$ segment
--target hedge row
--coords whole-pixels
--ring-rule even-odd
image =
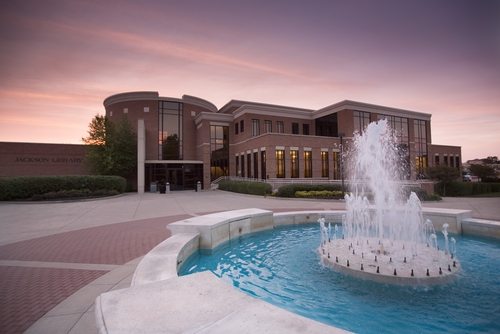
[[[304,191],[308,192],[313,191],[343,191],[340,185],[319,184],[315,185],[303,184],[290,184],[288,185],[284,185],[279,188],[276,194],[277,197],[286,197],[291,198],[295,197],[296,192],[300,192]]]
[[[63,198],[68,198],[72,191],[87,193],[91,196],[95,193],[99,196],[106,192],[121,193],[125,191],[126,185],[126,180],[118,176],[28,176],[26,177],[8,177],[0,178],[0,200],[35,199],[43,199],[43,195],[52,193],[52,195],[46,195],[51,198],[56,198],[54,194],[60,192]]]
[[[324,199],[341,199],[342,197],[342,191],[336,191],[322,190],[318,191],[312,190],[314,191],[298,191],[295,193],[295,197],[298,198],[305,198]]]
[[[492,193],[500,193],[500,183],[489,183],[467,182],[450,182],[445,184],[441,182],[436,184],[435,185],[435,192],[443,196],[444,195],[452,197],[471,196]]]
[[[272,193],[272,188],[270,184],[259,182],[241,181],[223,180],[219,182],[219,189],[234,192],[247,194],[258,195],[264,195]]]

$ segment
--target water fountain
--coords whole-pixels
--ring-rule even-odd
[[[401,163],[394,132],[389,127],[386,120],[370,123],[362,135],[356,135],[352,155],[354,167],[351,177],[352,193],[345,196],[347,212],[343,219],[341,232],[336,225],[333,230],[330,223],[327,227],[324,217],[319,219],[321,234],[321,244],[319,251],[323,264],[341,272],[359,277],[381,282],[408,285],[434,284],[449,281],[460,269],[459,261],[455,258],[456,250],[455,239],[448,240],[448,225],[444,223],[442,232],[445,242],[444,249],[440,250],[437,241],[437,236],[431,221],[423,219],[420,201],[415,193],[411,193],[405,204],[401,199],[403,194],[400,181],[400,169]],[[368,200],[368,196],[372,197],[373,204]]]

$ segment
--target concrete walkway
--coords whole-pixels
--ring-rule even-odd
[[[331,201],[280,199],[235,194],[221,191],[192,192],[186,191],[167,194],[129,194],[117,197],[90,201],[51,203],[0,203],[0,319],[0,332],[15,333],[26,331],[36,333],[95,333],[93,313],[93,303],[96,296],[103,292],[128,286],[133,272],[141,256],[170,235],[165,226],[171,222],[211,212],[254,207],[276,211],[315,210],[333,210],[344,209],[343,201]],[[438,203],[424,203],[424,207],[440,207],[472,210],[474,218],[500,220],[500,198],[446,198]]]

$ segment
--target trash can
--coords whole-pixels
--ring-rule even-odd
[[[150,192],[155,193],[157,192],[157,186],[156,182],[151,182],[150,185]]]
[[[201,190],[201,182],[199,181],[197,181],[196,188],[196,192],[202,191]]]
[[[165,193],[169,193],[170,191],[170,183],[168,182],[166,182],[165,187]]]
[[[166,190],[166,186],[165,183],[161,182],[160,181],[159,186],[158,184],[160,194],[164,194]]]

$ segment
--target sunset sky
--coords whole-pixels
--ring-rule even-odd
[[[0,141],[80,143],[93,116],[104,113],[103,100],[110,95],[127,91],[157,90],[162,96],[179,97],[185,94],[201,97],[220,107],[232,99],[238,99],[316,109],[347,99],[423,112],[432,114],[432,137],[435,144],[462,146],[463,160],[500,154],[500,1],[481,0],[355,1],[275,1],[271,0],[227,1],[58,1],[5,1],[0,12]]]

